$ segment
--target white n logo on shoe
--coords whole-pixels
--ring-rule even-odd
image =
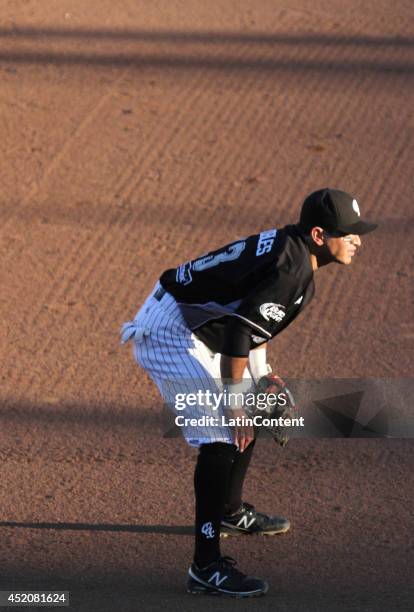
[[[217,570],[208,580],[209,583],[213,583],[213,580],[215,585],[215,586],[219,587],[228,577],[227,575],[221,576],[219,572]]]
[[[255,522],[256,518],[256,517],[249,518],[247,515],[244,515],[239,521],[237,524],[237,527],[242,527],[246,529],[249,529],[251,525]]]

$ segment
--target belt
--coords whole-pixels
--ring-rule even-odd
[[[166,291],[162,286],[160,286],[155,293],[154,296],[155,299],[160,302],[164,295],[165,295]]]

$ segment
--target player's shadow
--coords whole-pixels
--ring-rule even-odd
[[[60,523],[48,522],[28,522],[0,521],[0,528],[39,529],[49,530],[78,531],[120,532],[146,534],[181,535],[194,535],[194,528],[191,526],[172,526],[155,524],[151,525],[133,525],[123,524],[125,525],[104,523],[99,524],[87,523],[72,523],[64,522]]]

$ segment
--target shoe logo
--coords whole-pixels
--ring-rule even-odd
[[[303,299],[303,295],[299,297],[294,303],[295,304],[299,304],[301,303]]]
[[[228,577],[227,575],[221,576],[219,572],[217,570],[208,580],[209,583],[213,583],[213,580],[215,585],[215,586],[219,587]]]
[[[201,529],[202,534],[206,536],[207,539],[211,539],[214,538],[215,534],[215,532],[211,522],[206,522],[208,523],[204,523]]]
[[[256,518],[254,517],[250,518],[246,515],[244,516],[243,516],[237,524],[237,527],[244,527],[245,529],[249,529],[251,525],[255,522]]]

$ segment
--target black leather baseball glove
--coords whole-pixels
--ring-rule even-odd
[[[255,406],[249,410],[250,416],[260,416],[261,418],[257,419],[258,425],[263,427],[270,432],[276,442],[281,446],[285,446],[289,439],[288,430],[290,425],[283,425],[283,421],[287,419],[298,418],[298,411],[293,396],[282,379],[273,374],[268,374],[260,378],[256,386]],[[280,421],[282,418],[282,425]]]

